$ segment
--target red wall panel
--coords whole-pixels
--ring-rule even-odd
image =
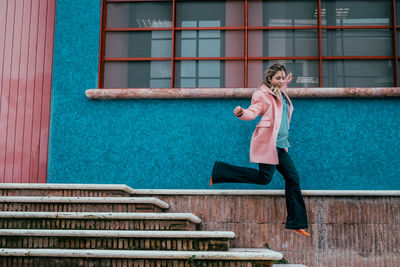
[[[46,182],[47,170],[48,140],[51,92],[51,81],[56,0],[1,0],[0,5],[0,182]]]

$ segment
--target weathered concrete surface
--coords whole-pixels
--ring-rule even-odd
[[[360,192],[353,196],[347,194],[335,196],[332,192],[325,197],[322,193],[316,194],[305,194],[304,198],[306,203],[310,228],[311,238],[303,237],[285,229],[284,225],[286,218],[285,197],[281,194],[230,195],[226,194],[181,194],[156,194],[154,190],[150,195],[161,199],[170,204],[169,212],[191,212],[202,219],[202,230],[223,230],[235,232],[236,238],[232,243],[232,247],[264,247],[266,242],[272,250],[281,252],[290,263],[295,263],[321,267],[332,266],[385,266],[396,267],[400,266],[400,206],[400,196],[395,192],[390,192],[386,197],[383,191],[378,194],[367,194],[363,196]]]
[[[200,98],[250,98],[256,88],[134,88],[118,88],[114,89],[88,89],[84,92],[89,99],[177,99]],[[366,88],[297,88],[289,87],[287,91],[290,97],[296,98],[341,97],[351,98],[352,97],[400,97],[400,87]]]

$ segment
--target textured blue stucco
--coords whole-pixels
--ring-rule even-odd
[[[114,100],[100,101],[88,100],[84,94],[86,88],[97,88],[100,15],[100,1],[58,0],[57,5],[52,95],[48,183],[124,183],[136,188],[173,188],[194,189],[207,188],[213,163],[216,159],[244,166],[257,166],[248,162],[249,143],[256,121],[244,122],[235,118],[232,111],[236,105],[248,106],[251,100]],[[295,109],[291,125],[291,137],[293,144],[290,152],[301,176],[302,189],[395,189],[400,190],[400,156],[399,136],[400,103],[398,99],[293,99]],[[284,184],[280,176],[276,176],[269,186],[226,184],[214,185],[214,189],[233,188],[282,189]]]

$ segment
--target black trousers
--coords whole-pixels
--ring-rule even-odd
[[[279,165],[273,165],[259,163],[259,170],[251,168],[234,166],[223,162],[216,161],[212,173],[212,177],[213,183],[249,183],[263,185],[270,183],[276,168],[280,174],[281,173],[285,180],[285,193],[287,213],[286,229],[303,229],[308,228],[308,223],[306,209],[299,182],[299,176],[294,164],[286,150],[281,148],[277,148],[279,160]]]

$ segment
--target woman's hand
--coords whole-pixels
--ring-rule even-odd
[[[293,78],[293,74],[291,72],[288,76],[287,74],[285,81],[286,85],[289,85],[291,82]]]
[[[243,114],[243,108],[239,106],[238,106],[234,109],[234,113],[236,117],[241,117]]]

